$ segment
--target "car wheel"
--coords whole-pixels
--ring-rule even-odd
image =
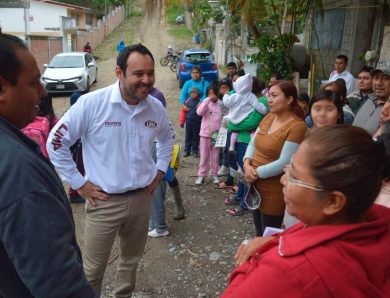
[[[182,88],[184,84],[184,82],[179,80],[179,88]]]
[[[169,62],[168,56],[167,58],[166,56],[160,59],[160,64],[163,66],[167,66]]]
[[[90,92],[90,79],[88,76],[87,81],[85,94],[86,93]]]
[[[98,81],[98,69],[96,69],[95,79],[94,83],[97,83]]]

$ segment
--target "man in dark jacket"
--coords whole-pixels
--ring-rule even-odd
[[[237,73],[237,66],[235,62],[229,62],[227,65],[227,74],[225,78],[226,79],[230,80],[231,84],[232,82],[234,77]]]
[[[84,276],[80,251],[75,239],[75,229],[71,209],[61,182],[53,167],[40,152],[39,146],[19,131],[35,119],[39,99],[45,92],[40,83],[40,73],[34,58],[19,38],[5,34],[0,34],[0,178],[0,297],[14,298],[39,297],[97,297]]]

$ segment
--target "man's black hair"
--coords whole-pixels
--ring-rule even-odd
[[[341,59],[344,60],[347,65],[348,63],[348,57],[345,55],[339,55],[335,58],[337,59]]]
[[[127,60],[130,54],[134,52],[137,52],[143,55],[149,55],[153,61],[155,63],[154,58],[151,52],[144,46],[140,43],[125,47],[118,55],[117,58],[117,66],[119,66],[122,71],[124,76],[126,76]]]
[[[16,55],[16,51],[19,49],[29,50],[28,49],[24,42],[19,38],[15,36],[7,34],[0,34],[0,76],[7,80],[11,85],[16,85],[18,76],[23,69],[23,65]]]
[[[227,62],[227,67],[233,67],[237,69],[237,66],[235,62],[229,62],[228,64]]]
[[[306,102],[308,105],[310,102],[310,96],[306,93],[301,93],[298,98],[298,100]]]
[[[373,67],[365,65],[366,66],[364,66],[360,69],[359,74],[363,72],[367,72],[371,74],[371,76],[374,69]]]
[[[237,75],[240,77],[245,75],[245,70],[244,69],[240,69],[237,71]]]

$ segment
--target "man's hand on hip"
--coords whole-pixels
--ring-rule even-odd
[[[151,184],[146,187],[145,190],[146,193],[152,195],[154,191],[163,178],[164,178],[165,174],[165,173],[160,170],[158,170],[156,176],[152,182],[151,183]]]
[[[82,186],[82,187],[76,190],[81,196],[87,200],[94,207],[98,206],[97,205],[95,201],[96,200],[107,201],[111,199],[111,196],[106,193],[99,187],[95,185],[88,181]]]

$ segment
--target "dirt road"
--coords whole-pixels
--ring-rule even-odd
[[[137,278],[136,297],[218,297],[225,287],[234,262],[233,256],[238,245],[241,241],[255,235],[251,215],[236,218],[226,214],[228,209],[222,202],[227,193],[214,188],[210,180],[200,187],[193,184],[197,174],[197,164],[199,160],[192,157],[184,159],[178,175],[186,211],[186,219],[181,221],[173,221],[172,216],[172,204],[171,195],[168,188],[166,203],[167,211],[167,220],[171,234],[167,237],[152,239],[148,239],[144,256],[139,266]],[[177,140],[183,144],[184,138],[183,129],[177,126],[179,111],[179,95],[180,91],[176,77],[167,67],[160,66],[158,61],[166,51],[168,43],[180,49],[187,44],[193,46],[189,40],[174,40],[166,33],[167,25],[155,15],[150,19],[140,19],[124,23],[115,34],[120,37],[132,30],[134,34],[133,42],[141,42],[147,46],[155,56],[156,64],[156,87],[163,91],[167,99],[168,112],[177,133]],[[99,80],[91,90],[104,87],[114,82],[115,54],[98,62],[99,68]],[[103,297],[112,297],[115,270],[117,263],[117,247],[115,243],[105,278],[103,288]],[[79,243],[83,250],[83,244],[84,210],[83,206],[73,205]],[[68,108],[68,97],[55,97],[54,102],[56,114],[61,116]],[[106,49],[114,49],[118,39],[110,38],[100,47]]]

